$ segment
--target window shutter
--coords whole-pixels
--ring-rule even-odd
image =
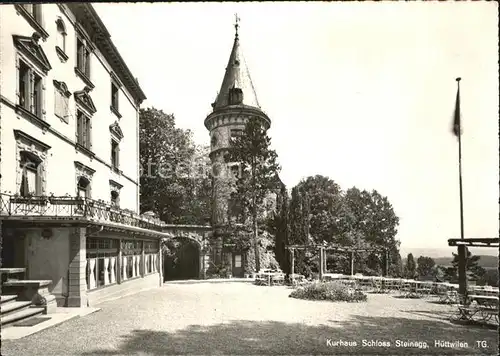
[[[77,111],[77,122],[76,139],[77,143],[83,143],[81,142],[82,134],[82,120],[81,113],[80,115]]]
[[[41,91],[39,101],[40,101],[39,106],[40,104],[40,110],[43,117],[44,118],[45,118],[46,112],[46,97],[45,93],[46,93],[45,79],[42,79],[41,87]]]
[[[35,82],[34,78],[35,76],[33,70],[29,70],[29,92],[28,90],[29,97],[28,95],[29,101],[29,106],[30,110],[29,111],[36,114],[36,109],[34,106],[34,98]]]
[[[121,145],[117,144],[116,149],[116,166],[119,167],[120,165],[120,146]]]
[[[21,104],[20,98],[21,100],[20,89],[20,69],[20,65],[19,58],[16,58],[16,89],[17,103],[20,104]]]
[[[62,102],[63,108],[62,112],[64,121],[65,123],[69,123],[69,98],[65,96],[62,96]]]
[[[88,143],[88,147],[91,151],[92,149],[92,138],[91,140],[92,134],[92,122],[89,118],[88,120],[87,129]]]
[[[36,169],[36,186],[35,191],[36,189],[36,195],[41,195],[43,194],[42,185],[42,164],[38,164],[37,168]]]

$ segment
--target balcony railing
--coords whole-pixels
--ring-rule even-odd
[[[86,198],[66,196],[20,196],[0,193],[0,216],[23,217],[51,217],[61,219],[75,220],[79,219],[100,222],[112,222],[130,226],[153,230],[160,232],[168,225],[158,219],[150,216],[140,215],[134,212],[121,209],[106,202],[94,200]]]

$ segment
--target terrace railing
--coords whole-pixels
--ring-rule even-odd
[[[158,231],[162,231],[167,224],[158,219],[150,216],[140,215],[132,211],[124,210],[105,202],[81,197],[63,196],[20,196],[0,193],[0,217],[43,217],[73,220],[82,220],[111,222]]]

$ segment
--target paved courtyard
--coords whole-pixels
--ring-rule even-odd
[[[369,295],[367,303],[352,304],[296,300],[288,297],[291,290],[285,287],[260,287],[245,283],[195,283],[190,284],[168,284],[160,288],[100,304],[101,311],[75,319],[19,340],[6,340],[2,342],[1,354],[5,356],[24,355],[154,355],[177,354],[203,355],[224,354],[238,355],[259,354],[349,354],[368,355],[381,354],[390,355],[399,354],[474,355],[478,354],[497,355],[497,331],[485,328],[454,325],[445,320],[450,307],[419,300],[407,300],[385,295]],[[437,340],[453,343],[467,343],[469,347],[434,347]],[[397,341],[414,342],[413,347],[407,348],[396,346]],[[487,346],[479,347],[477,341],[486,342]]]

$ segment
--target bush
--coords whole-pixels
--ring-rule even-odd
[[[339,301],[354,302],[367,301],[367,296],[359,290],[356,290],[350,287],[344,285],[338,282],[315,282],[317,283],[312,283],[294,290],[289,296],[293,298],[311,300],[322,300]]]

